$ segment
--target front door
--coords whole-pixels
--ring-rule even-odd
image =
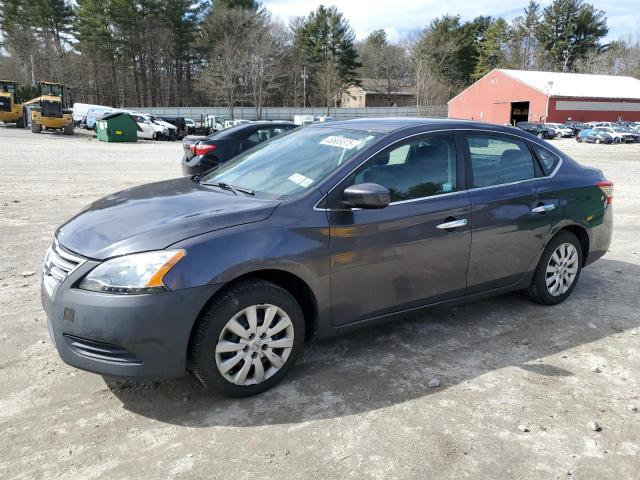
[[[428,134],[404,140],[376,155],[353,173],[329,196],[332,315],[334,325],[341,325],[464,295],[471,238],[470,231],[470,204],[464,185],[460,159],[457,154],[455,136],[451,134]],[[341,193],[347,186],[364,182],[381,184],[390,190],[392,203],[386,208],[378,210],[340,208]]]

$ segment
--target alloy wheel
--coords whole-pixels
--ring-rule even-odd
[[[577,250],[573,244],[569,243],[564,243],[559,245],[551,256],[547,265],[545,278],[547,291],[553,296],[559,296],[565,294],[574,282],[578,272],[579,262],[579,258]]]
[[[236,385],[254,385],[259,384],[276,374],[285,364],[291,353],[294,343],[294,326],[286,312],[279,307],[269,304],[259,304],[250,306],[235,314],[226,324],[222,330],[215,348],[215,361],[220,374],[228,381]]]

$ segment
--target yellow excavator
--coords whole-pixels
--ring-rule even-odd
[[[6,80],[0,80],[0,121],[7,123],[15,123],[17,128],[24,128],[25,125],[23,111],[23,105],[21,104],[20,89],[17,82]]]
[[[38,104],[37,106],[31,109],[31,131],[34,133],[40,133],[42,129],[53,130],[53,129],[62,130],[65,135],[74,135],[74,127],[71,109],[66,109],[66,100],[65,89],[63,85],[59,83],[47,82],[38,82],[38,96],[22,105]]]

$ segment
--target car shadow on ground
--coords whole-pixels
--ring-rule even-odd
[[[432,308],[412,317],[315,344],[309,344],[295,367],[280,385],[259,395],[243,399],[231,399],[205,391],[193,376],[159,383],[140,383],[106,380],[109,387],[129,411],[167,423],[191,427],[226,426],[253,426],[304,422],[360,413],[387,407],[438,392],[455,385],[470,383],[485,373],[505,368],[520,369],[523,384],[532,376],[570,377],[575,364],[563,362],[561,354],[575,347],[638,327],[640,318],[637,312],[640,307],[640,265],[604,259],[583,271],[579,284],[571,297],[561,305],[549,307],[533,304],[517,292],[453,308]],[[438,378],[440,387],[429,387],[430,380]]]

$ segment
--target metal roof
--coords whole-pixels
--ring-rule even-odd
[[[533,71],[498,69],[502,73],[553,97],[569,97],[623,99],[640,99],[640,80],[626,76],[602,75]]]

